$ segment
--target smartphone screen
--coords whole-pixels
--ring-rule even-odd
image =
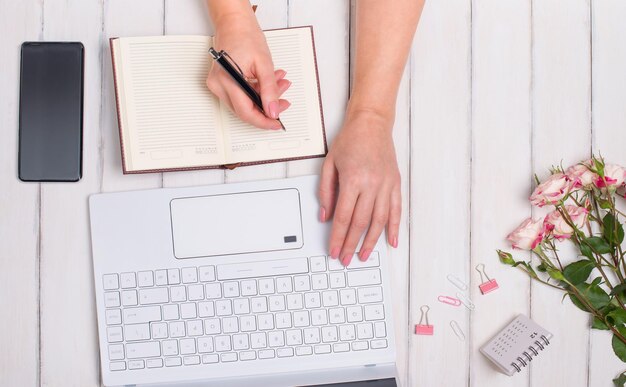
[[[48,42],[27,42],[22,45],[21,62],[19,129],[19,178],[23,181],[78,181],[82,174],[83,83],[84,57],[84,48],[81,43],[67,42],[58,43]]]

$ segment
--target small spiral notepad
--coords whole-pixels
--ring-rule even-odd
[[[549,332],[524,315],[519,315],[501,331],[484,345],[480,350],[483,354],[499,367],[504,373],[510,376],[517,372],[519,372],[538,356],[549,345],[553,335]]]

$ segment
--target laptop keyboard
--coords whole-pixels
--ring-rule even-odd
[[[110,371],[117,371],[167,367],[184,367],[219,363],[257,361],[286,357],[322,356],[334,353],[382,349],[388,347],[379,256],[375,251],[366,262],[360,262],[356,255],[347,269],[337,260],[323,256],[207,266],[105,274],[103,279],[107,345]]]

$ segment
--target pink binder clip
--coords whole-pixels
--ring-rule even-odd
[[[439,301],[446,304],[454,306],[459,306],[461,305],[461,301],[459,299],[449,296],[441,295],[439,296],[438,297],[438,301]]]
[[[427,305],[423,305],[420,309],[421,312],[421,316],[418,324],[415,325],[415,334],[420,335],[433,335],[434,331],[434,325],[429,325],[428,318],[428,314],[429,308]],[[425,324],[421,323],[425,320]]]
[[[485,271],[485,265],[481,263],[476,266],[476,270],[479,272],[481,279],[481,283],[478,287],[483,295],[493,291],[499,288],[498,282],[494,279],[490,279]],[[482,277],[484,273],[484,278]]]

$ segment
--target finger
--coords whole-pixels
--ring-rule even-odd
[[[382,192],[376,199],[370,225],[359,252],[359,259],[362,261],[366,261],[369,257],[377,242],[380,236],[388,222],[390,203],[390,192]]]
[[[282,79],[277,82],[278,86],[278,95],[281,96],[288,90],[292,83],[291,82],[291,81],[284,79]]]
[[[387,225],[388,243],[395,248],[399,247],[398,246],[398,242],[399,228],[401,218],[402,204],[400,185],[398,183],[392,190],[390,198],[390,204],[388,224]]]
[[[232,104],[229,97],[221,83],[215,81],[211,79],[207,79],[207,86],[212,93],[223,103],[232,111],[234,111]]]
[[[350,263],[355,252],[360,239],[370,225],[375,199],[372,195],[360,195],[358,199],[352,215],[351,223],[344,241],[340,256],[344,266],[348,266]]]
[[[324,162],[321,171],[320,183],[318,191],[318,197],[320,202],[319,217],[320,222],[325,222],[332,217],[336,197],[338,177],[336,169],[331,158],[327,158]]]
[[[291,103],[288,101],[283,99],[279,99],[279,113],[281,113],[287,109],[291,106]]]
[[[235,84],[229,84],[223,88],[229,97],[232,104],[234,113],[242,120],[256,127],[266,129],[281,129],[280,123],[273,119],[267,117],[261,112],[247,95]]]
[[[330,254],[332,258],[339,258],[344,241],[350,226],[358,195],[357,191],[351,190],[341,189],[338,197],[331,231],[330,242]]]
[[[283,79],[286,75],[286,71],[282,69],[279,69],[275,71],[274,74],[277,81]]]
[[[273,65],[271,59],[255,63],[255,74],[259,84],[260,94],[264,110],[269,118],[277,119],[279,114],[278,109],[278,85],[274,73]]]

